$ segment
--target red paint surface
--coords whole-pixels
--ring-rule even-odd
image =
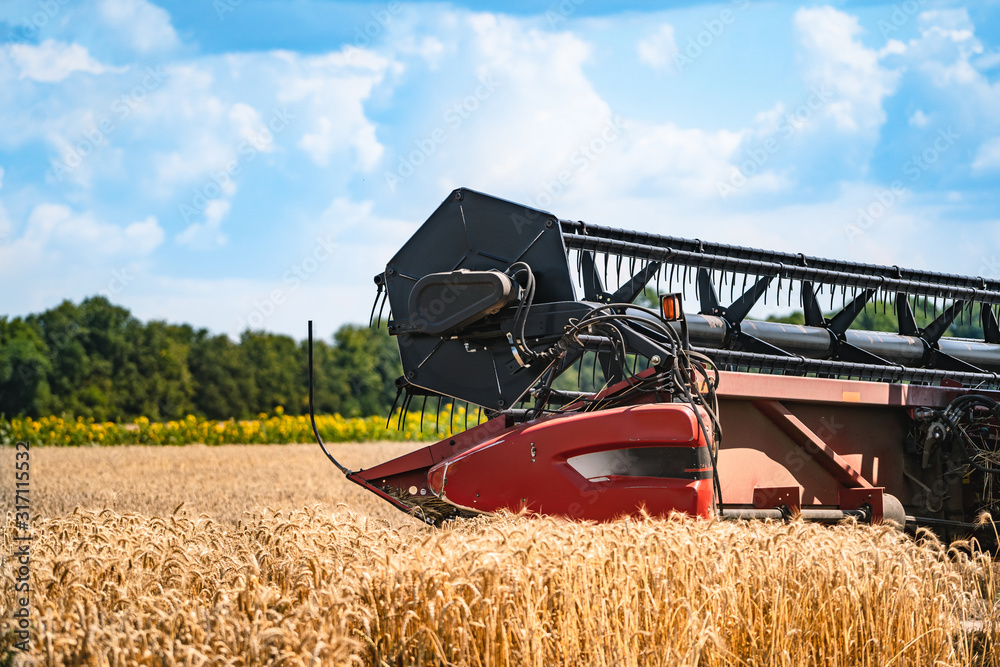
[[[653,515],[664,515],[675,511],[705,518],[710,514],[712,498],[712,480],[611,476],[602,480],[588,480],[574,470],[566,459],[591,452],[642,447],[707,446],[691,408],[681,404],[648,404],[587,413],[562,415],[525,423],[437,464],[430,469],[431,490],[452,504],[481,511],[520,510],[602,521],[645,511]]]

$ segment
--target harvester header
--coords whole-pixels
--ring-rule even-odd
[[[454,190],[376,276],[376,327],[388,301],[390,333],[397,337],[404,374],[397,381],[397,402],[404,414],[415,400],[463,402],[483,408],[489,419],[443,441],[364,471],[343,469],[349,478],[429,523],[498,510],[524,511],[600,520],[640,513],[753,518],[884,521],[957,533],[971,531],[977,514],[996,504],[1000,456],[997,445],[1000,332],[994,306],[1000,303],[1000,281],[836,260],[653,234],[574,221],[466,189]],[[752,309],[767,302],[803,310],[803,325],[749,319]],[[891,311],[898,325],[895,333],[852,329],[863,312],[875,308]],[[981,339],[948,336],[956,321],[977,325]],[[681,310],[690,289],[700,306],[696,314]]]

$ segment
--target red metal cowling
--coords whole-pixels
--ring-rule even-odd
[[[692,409],[684,403],[638,405],[594,412],[556,415],[520,425],[431,467],[428,473],[428,488],[442,499],[461,508],[487,512],[503,509],[532,512],[603,521],[644,511],[654,516],[678,512],[708,518],[712,504],[712,471],[708,447]]]

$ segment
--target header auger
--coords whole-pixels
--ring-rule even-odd
[[[390,304],[389,332],[397,337],[404,375],[396,381],[401,411],[409,411],[413,398],[465,402],[483,408],[490,419],[442,441],[367,470],[345,472],[349,478],[429,523],[505,509],[601,520],[627,515],[679,512],[701,517],[844,519],[931,527],[946,533],[970,532],[979,513],[999,500],[1000,332],[994,306],[1000,303],[1000,281],[776,252],[585,224],[461,188],[450,195],[374,279],[383,305]],[[794,325],[747,319],[754,305],[769,301],[803,309],[805,324]],[[870,308],[890,309],[899,325],[896,333],[861,331],[850,326]],[[956,320],[981,326],[981,340],[946,336]],[[685,315],[682,302],[693,288],[701,310]]]

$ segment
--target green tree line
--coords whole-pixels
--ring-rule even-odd
[[[177,419],[189,414],[210,419],[249,418],[282,405],[288,415],[307,413],[307,343],[264,331],[244,331],[237,342],[201,329],[158,321],[141,322],[123,307],[112,304],[105,297],[91,297],[77,305],[69,301],[39,314],[12,318],[0,316],[0,415],[8,417],[54,415],[91,417],[100,421],[128,421],[144,415],[152,420]],[[332,342],[314,341],[315,396],[317,412],[357,416],[387,414],[395,396],[394,379],[402,374],[396,344],[385,329],[345,324],[334,334]]]

